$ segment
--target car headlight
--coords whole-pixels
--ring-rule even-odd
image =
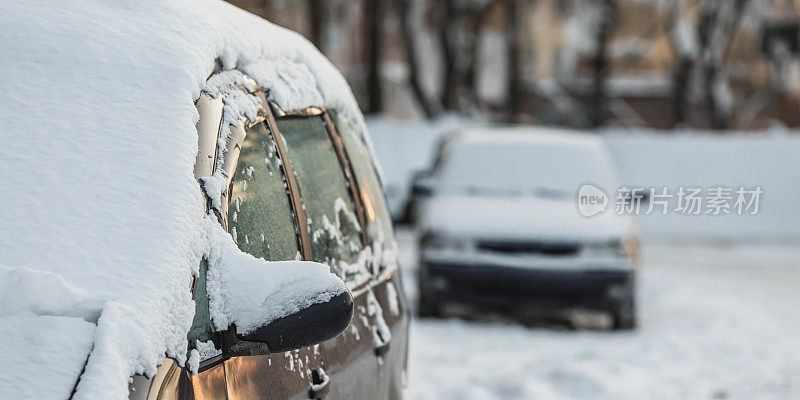
[[[423,240],[422,245],[423,249],[430,250],[434,250],[465,251],[470,251],[475,249],[475,242],[471,240],[450,238],[438,236],[428,236]]]
[[[641,257],[641,250],[640,245],[638,240],[634,238],[628,238],[622,242],[625,252],[628,257],[634,264],[638,264]]]
[[[592,243],[582,246],[581,251],[581,256],[594,257],[626,257],[627,255],[622,241],[610,241],[612,242],[598,243]]]

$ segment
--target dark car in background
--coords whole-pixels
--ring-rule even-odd
[[[419,315],[438,316],[450,305],[464,305],[523,312],[534,309],[557,310],[579,309],[600,310],[610,313],[614,329],[630,329],[636,326],[635,281],[639,249],[637,228],[630,217],[608,211],[587,218],[579,214],[576,200],[579,187],[588,183],[607,190],[617,189],[617,176],[609,154],[600,139],[584,135],[539,129],[508,128],[466,131],[448,138],[440,148],[434,166],[428,174],[417,178],[418,228],[421,234],[419,249]]]

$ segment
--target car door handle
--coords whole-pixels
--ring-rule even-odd
[[[312,371],[312,384],[309,390],[309,399],[322,399],[327,396],[330,390],[329,385],[330,379],[322,368],[317,368]]]
[[[379,357],[383,357],[388,353],[390,346],[390,340],[385,340],[374,348],[375,355]]]

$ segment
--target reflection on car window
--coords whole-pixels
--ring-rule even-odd
[[[367,236],[376,260],[380,260],[382,268],[396,263],[397,254],[396,243],[391,220],[381,183],[374,167],[369,151],[361,138],[361,134],[356,128],[340,119],[337,114],[333,112],[333,119],[336,124],[337,130],[341,137],[356,179],[358,183],[359,194],[363,202],[367,219]]]
[[[271,261],[296,259],[298,255],[298,246],[295,228],[280,159],[273,138],[263,121],[249,129],[243,143],[233,179],[233,189],[231,194],[228,215],[229,230],[240,249],[256,257]]]
[[[285,140],[288,154],[297,180],[303,205],[308,220],[313,260],[330,265],[335,273],[352,286],[370,277],[368,269],[369,254],[365,252],[361,240],[361,228],[355,213],[355,206],[347,185],[347,181],[323,120],[319,115],[312,117],[294,117],[282,118],[277,121],[278,128]]]

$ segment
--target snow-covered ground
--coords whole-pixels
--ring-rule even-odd
[[[644,259],[639,282],[640,328],[628,334],[595,329],[572,330],[561,327],[528,328],[509,322],[470,322],[455,318],[441,320],[417,319],[412,322],[409,365],[411,399],[800,399],[800,312],[800,243],[782,242],[739,243],[727,241],[685,243],[645,240]],[[412,231],[400,231],[407,294],[413,301],[417,293],[414,271],[416,261],[415,236]]]

